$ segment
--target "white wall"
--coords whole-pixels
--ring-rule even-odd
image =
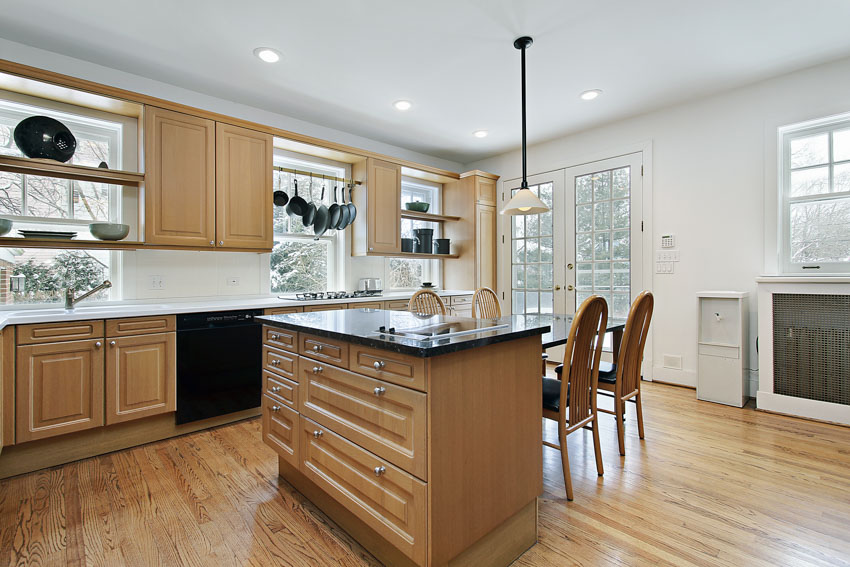
[[[644,162],[650,179],[644,180],[652,189],[652,254],[659,246],[659,235],[673,232],[682,257],[673,275],[646,274],[657,300],[653,322],[653,378],[688,385],[695,385],[696,357],[696,292],[703,290],[739,290],[751,292],[749,368],[756,370],[759,362],[755,352],[755,276],[776,269],[776,128],[780,125],[850,111],[850,58],[779,77],[715,96],[683,104],[530,147],[528,157],[530,175],[616,155],[642,145],[651,144],[651,163]],[[468,164],[464,169],[480,169],[498,174],[507,179],[521,176],[519,151]],[[683,356],[683,370],[662,369],[663,353]],[[534,112],[534,93],[530,93],[530,112]],[[606,104],[604,96],[592,104]]]

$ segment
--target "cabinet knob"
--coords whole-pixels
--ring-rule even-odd
[[[212,240],[209,242],[210,246],[214,246],[215,244],[216,243]]]
[[[380,396],[386,393],[386,388],[384,387],[375,387],[373,391],[376,396]]]
[[[323,350],[323,346],[318,344],[317,344],[313,346],[312,350],[315,352],[320,352]]]
[[[116,341],[114,340],[112,340],[109,342],[110,346],[114,346],[116,345]]]
[[[319,366],[314,366],[312,369],[313,373],[315,374],[319,374],[323,371],[323,367]]]
[[[279,386],[272,386],[271,389],[271,391],[276,393],[280,391],[281,389],[281,387]]]
[[[373,365],[374,369],[379,371],[383,369],[385,366],[385,362],[383,361],[375,361]]]
[[[323,433],[321,430],[314,430],[313,433],[313,437],[317,439],[321,437],[322,437]]]
[[[101,341],[97,341],[94,346],[96,347],[94,348],[100,348],[102,345]]]
[[[280,365],[280,360],[278,359],[273,359],[271,362],[272,365],[277,367],[278,366]]]
[[[386,473],[386,467],[384,466],[377,466],[379,467],[375,467],[374,472],[376,477],[379,477]]]
[[[281,407],[277,405],[273,405],[271,409],[272,409],[273,412],[278,412],[281,408]]]
[[[219,242],[219,246],[223,246],[224,244],[224,242],[220,240]]]
[[[280,335],[272,333],[270,336],[270,339],[273,340],[278,340],[280,337]]]

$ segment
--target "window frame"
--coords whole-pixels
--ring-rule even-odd
[[[850,198],[850,191],[836,192],[830,191],[834,186],[834,169],[836,165],[849,164],[850,160],[834,161],[833,140],[835,132],[850,129],[850,112],[838,115],[786,126],[778,128],[778,163],[779,197],[778,201],[779,255],[779,265],[781,272],[786,274],[810,276],[839,275],[850,273],[850,260],[843,262],[814,262],[794,263],[791,258],[791,206],[795,203],[813,203]],[[791,197],[791,142],[796,139],[811,137],[823,133],[828,133],[828,158],[826,163],[805,167],[810,168],[827,166],[829,170],[829,184],[830,192],[796,197]],[[819,266],[816,268],[807,268],[803,266]],[[806,168],[794,168],[800,170]]]

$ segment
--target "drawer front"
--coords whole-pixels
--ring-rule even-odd
[[[451,306],[464,306],[468,305],[471,306],[472,302],[473,296],[469,295],[462,296],[451,296]]]
[[[263,325],[263,340],[265,344],[274,347],[295,353],[298,349],[298,333],[296,332],[271,326]]]
[[[370,527],[419,565],[425,565],[426,545],[426,484],[329,430],[301,415],[301,470],[304,475]]]
[[[343,310],[348,308],[348,304],[327,304],[325,305],[310,305],[304,307],[304,312],[311,312],[331,310]]]
[[[297,356],[291,353],[263,345],[263,369],[287,378],[297,382]]]
[[[263,370],[263,393],[274,399],[282,402],[290,406],[293,410],[297,410],[298,404],[298,384],[293,381]]]
[[[268,396],[264,395],[262,403],[263,414],[262,423],[262,434],[264,442],[271,447],[286,461],[294,467],[299,467],[301,446],[299,441],[301,430],[298,413],[292,409]]]
[[[288,314],[293,313],[299,313],[303,312],[303,307],[297,306],[289,306],[291,307],[286,307],[266,308],[264,311],[264,315]]]
[[[139,317],[123,319],[112,319],[106,320],[106,337],[118,337],[156,333],[173,332],[176,328],[176,317],[172,315],[164,316]]]
[[[425,394],[343,370],[302,359],[300,363],[299,398],[299,411],[304,415],[332,429],[353,442],[422,479],[427,477],[426,416],[427,407]]]
[[[449,306],[449,313],[451,316],[460,317],[472,318],[472,310],[471,306]]]
[[[331,339],[304,334],[302,333],[299,338],[300,347],[298,353],[324,362],[330,364],[344,368],[348,368],[349,362],[348,358],[349,348],[348,343]]]
[[[365,302],[353,303],[349,304],[349,309],[383,309],[383,302],[377,301],[375,302]]]
[[[391,301],[384,301],[384,309],[391,310],[407,311],[409,304],[409,300],[393,300]]]
[[[63,323],[48,323],[17,326],[17,344],[22,345],[99,338],[104,338],[104,320],[88,320]]]
[[[358,345],[350,345],[350,364],[349,368],[353,371],[396,384],[422,391],[426,391],[426,359],[408,356],[380,349],[376,349]]]

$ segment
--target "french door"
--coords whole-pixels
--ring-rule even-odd
[[[643,289],[642,258],[642,154],[638,152],[618,157],[535,175],[528,177],[529,187],[552,209],[545,214],[503,217],[500,262],[502,267],[500,284],[506,309],[513,313],[573,313],[583,300],[591,294],[603,295],[609,306],[609,317],[626,318],[633,296]],[[502,199],[503,205],[517,189],[520,179],[503,182]]]

